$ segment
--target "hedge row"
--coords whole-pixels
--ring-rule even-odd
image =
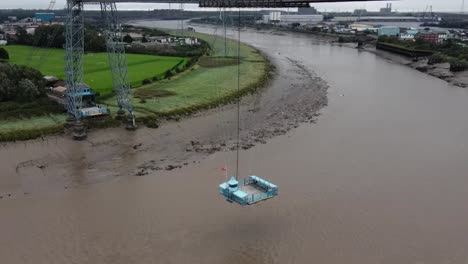
[[[0,132],[0,142],[13,141],[17,141],[28,140],[37,138],[52,134],[54,134],[63,133],[64,129],[64,125],[55,125],[49,127],[29,129],[14,130],[6,132]]]
[[[46,98],[41,98],[36,100],[38,101],[27,103],[20,103],[11,101],[7,102],[0,103],[0,120],[22,119],[51,114],[58,113],[62,113],[65,111],[63,106]]]

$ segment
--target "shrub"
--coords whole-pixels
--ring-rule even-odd
[[[172,71],[168,70],[164,73],[166,74],[163,76],[167,79],[169,79],[174,75]]]
[[[158,128],[160,124],[159,118],[156,116],[149,116],[145,118],[144,117],[143,122],[147,127],[152,128]]]
[[[6,49],[5,49],[1,47],[0,48],[0,60],[9,60],[9,55]]]
[[[450,62],[450,71],[453,72],[460,72],[466,70],[468,67],[468,63],[465,61],[454,60]]]
[[[39,98],[34,101],[27,103],[21,103],[12,101],[0,103],[0,120],[16,119],[21,118],[29,118],[31,117],[64,112],[64,107],[56,102],[52,101],[47,98]]]
[[[57,133],[62,133],[63,131],[63,125],[56,125],[48,127],[40,128],[27,129],[8,131],[10,132],[0,132],[0,142],[10,141],[25,140],[33,139],[45,136],[45,135]]]
[[[39,71],[29,67],[13,65],[5,63],[0,63],[0,102],[9,101],[21,101],[23,102],[35,100],[36,98],[45,97],[46,95],[46,85],[42,75]]]
[[[157,82],[155,81],[159,81],[159,77],[158,76],[154,76],[152,79],[152,81]]]
[[[439,54],[435,54],[431,56],[428,61],[428,64],[431,65],[435,64],[440,63],[446,62],[446,58],[443,55]]]
[[[123,41],[127,43],[132,43],[133,42],[133,38],[129,35],[128,34],[123,37]]]
[[[146,85],[151,83],[151,80],[147,79],[145,79],[142,81],[142,85]]]

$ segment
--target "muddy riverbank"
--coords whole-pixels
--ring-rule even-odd
[[[5,198],[42,191],[73,188],[96,183],[106,182],[121,176],[143,176],[157,171],[178,169],[191,163],[197,162],[216,152],[227,152],[236,149],[237,129],[237,104],[230,104],[218,108],[198,113],[191,117],[179,120],[164,121],[158,129],[142,127],[134,132],[125,131],[121,128],[113,128],[91,131],[87,140],[83,142],[75,142],[67,136],[46,137],[39,140],[3,144],[0,150],[3,174],[0,180],[0,197]],[[265,53],[276,67],[277,74],[264,89],[260,89],[257,93],[244,97],[240,104],[240,148],[246,150],[258,144],[265,144],[269,138],[284,134],[303,123],[315,122],[319,110],[327,104],[327,84],[312,70],[308,68],[299,61],[285,56],[278,57],[274,52],[267,51]],[[220,164],[220,166],[232,166],[232,164]]]
[[[445,81],[456,86],[464,88],[468,86],[468,70],[463,71],[459,72],[451,72],[449,63],[428,64],[428,58],[419,59],[418,61],[414,61],[410,58],[405,57],[400,55],[385,51],[376,49],[375,46],[365,45],[362,50],[375,54],[387,60],[410,67],[419,71],[435,77]]]
[[[457,72],[451,72],[449,63],[428,64],[429,58],[424,58],[414,61],[410,58],[397,54],[382,50],[376,49],[375,44],[376,40],[372,41],[368,41],[359,49],[362,51],[366,51],[377,55],[380,57],[393,62],[410,67],[414,69],[445,81],[453,85],[463,88],[468,87],[468,70]],[[294,32],[287,28],[257,29],[251,26],[251,30],[255,30],[260,33],[280,36],[291,35],[295,35],[309,38],[325,43],[353,48],[357,48],[357,43],[338,43],[339,34],[317,33]],[[189,23],[193,25],[203,26],[203,24]],[[344,37],[351,37],[348,35],[341,35]]]

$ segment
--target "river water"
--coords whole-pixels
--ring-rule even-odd
[[[119,167],[109,166],[109,175],[72,189],[53,188],[49,191],[33,192],[42,183],[40,170],[21,171],[21,177],[14,180],[16,160],[50,155],[59,160],[80,158],[65,153],[81,153],[80,143],[73,144],[59,137],[46,143],[35,141],[3,146],[0,152],[3,175],[0,179],[2,189],[13,189],[18,193],[33,190],[30,194],[0,199],[0,258],[2,263],[316,263],[438,263],[468,263],[468,142],[468,90],[456,87],[407,67],[391,63],[372,54],[345,47],[335,46],[297,35],[261,33],[243,30],[242,40],[260,49],[276,61],[296,60],[329,83],[327,107],[323,108],[316,124],[304,124],[283,136],[276,137],[241,154],[242,174],[252,172],[280,186],[280,196],[251,207],[242,207],[227,203],[217,193],[217,185],[224,180],[219,171],[225,155],[217,153],[177,170],[157,172],[143,177],[117,177],[141,158],[135,157],[118,162]],[[63,169],[61,176],[86,181],[83,172],[94,168]],[[123,140],[131,140],[127,132],[121,132]],[[196,27],[197,31],[210,32],[210,28]],[[62,182],[58,176],[46,182]],[[171,130],[184,125],[172,124]],[[107,137],[99,131],[95,137]],[[99,153],[90,153],[99,160]]]

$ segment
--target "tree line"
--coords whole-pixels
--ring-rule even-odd
[[[9,38],[9,44],[27,45],[45,48],[64,48],[65,42],[65,27],[62,25],[49,25],[38,27],[33,35],[27,33],[24,28],[17,28],[16,38]],[[95,26],[88,24],[85,28],[84,34],[85,40],[85,45],[84,49],[88,52],[101,52],[106,50],[105,43],[105,39],[103,35]]]

